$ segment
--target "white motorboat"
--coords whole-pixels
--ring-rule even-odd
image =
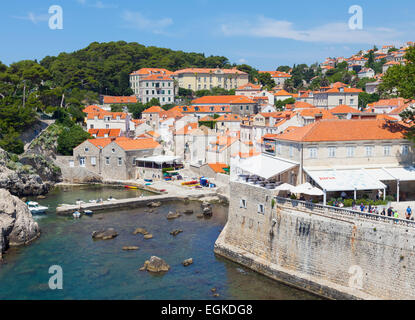
[[[81,213],[77,211],[73,213],[73,217],[76,219],[79,219],[81,217]]]
[[[44,206],[39,205],[39,203],[31,201],[30,201],[26,203],[30,212],[31,212],[33,216],[33,214],[45,214],[46,212],[49,208]]]

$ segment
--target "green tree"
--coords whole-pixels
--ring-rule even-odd
[[[0,139],[0,148],[4,149],[5,151],[10,152],[16,154],[22,154],[24,151],[24,143],[20,140],[19,135],[19,134],[12,129]]]
[[[366,108],[369,103],[371,103],[379,101],[380,97],[379,94],[375,93],[371,94],[364,92],[360,92],[359,95],[358,99],[359,103],[358,105],[360,110],[362,110]]]
[[[79,145],[87,139],[91,139],[91,135],[87,132],[83,130],[81,126],[75,125],[69,128],[65,128],[59,136],[57,140],[58,145],[57,150],[59,154],[67,156],[73,155],[73,149]]]

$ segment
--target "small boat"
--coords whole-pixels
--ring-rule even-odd
[[[88,216],[92,216],[93,215],[93,211],[89,210],[84,210],[84,212],[83,213]]]
[[[94,203],[94,204],[98,202],[98,200],[89,200],[89,203]]]
[[[110,201],[114,201],[118,199],[113,198],[111,195],[107,200]]]
[[[131,186],[125,185],[127,186],[123,186],[127,189],[137,189],[139,188],[135,186]]]
[[[153,180],[151,179],[144,179],[145,182],[153,182]]]
[[[30,212],[33,214],[45,214],[46,212],[49,208],[44,206],[40,206],[37,202],[30,201],[26,203]]]
[[[76,219],[79,219],[81,217],[81,213],[77,211],[73,213],[73,217]]]

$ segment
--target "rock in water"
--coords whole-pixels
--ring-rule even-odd
[[[179,218],[181,215],[178,213],[169,212],[167,216],[167,219],[171,220],[174,219]]]
[[[16,197],[11,195],[6,189],[0,189],[0,260],[3,252],[10,246],[18,246],[28,244],[40,235],[40,230],[38,224],[34,220],[26,204]]]
[[[152,273],[166,272],[170,270],[170,266],[162,259],[158,257],[154,256],[153,255],[150,259],[150,260],[145,261],[144,266],[139,270],[143,271],[154,272]]]
[[[170,232],[170,235],[175,236],[176,236],[184,231],[182,230],[172,230],[174,231]]]
[[[142,228],[138,228],[132,233],[135,235],[139,234],[146,235],[148,234],[148,231],[146,229]]]
[[[149,240],[147,239],[152,239],[153,237],[153,235],[151,234],[146,234],[145,236],[144,234],[144,239]]]
[[[195,212],[191,209],[188,209],[184,211],[184,215],[185,214],[189,215],[194,213]]]
[[[107,240],[112,239],[118,236],[118,233],[112,228],[110,228],[105,230],[99,231],[94,231],[92,234],[92,238],[98,240]]]
[[[122,250],[127,251],[132,251],[137,250],[140,248],[136,246],[124,246],[122,249]]]
[[[189,259],[187,259],[182,262],[183,266],[187,267],[188,266],[192,264],[193,264],[193,259],[191,258]]]
[[[149,207],[154,208],[159,207],[161,206],[161,202],[152,202],[148,204]]]

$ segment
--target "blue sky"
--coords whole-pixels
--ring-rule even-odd
[[[376,0],[331,1],[321,0],[317,1],[243,0],[152,0],[119,0],[16,0],[3,3],[0,13],[0,34],[2,41],[0,48],[0,61],[7,64],[24,59],[41,59],[48,55],[55,55],[63,51],[69,52],[83,48],[93,41],[101,42],[122,40],[192,52],[201,52],[207,55],[222,55],[228,57],[231,62],[249,64],[262,70],[274,70],[278,65],[305,63],[309,64],[333,56],[343,56],[348,57],[361,49],[368,49],[374,45],[397,44],[415,40],[415,22],[412,17],[415,10],[415,0],[380,1]],[[50,30],[48,25],[49,15],[48,10],[51,5],[60,5],[63,10],[63,30]],[[350,30],[347,23],[352,15],[348,12],[351,5],[360,5],[363,10],[363,30]]]

